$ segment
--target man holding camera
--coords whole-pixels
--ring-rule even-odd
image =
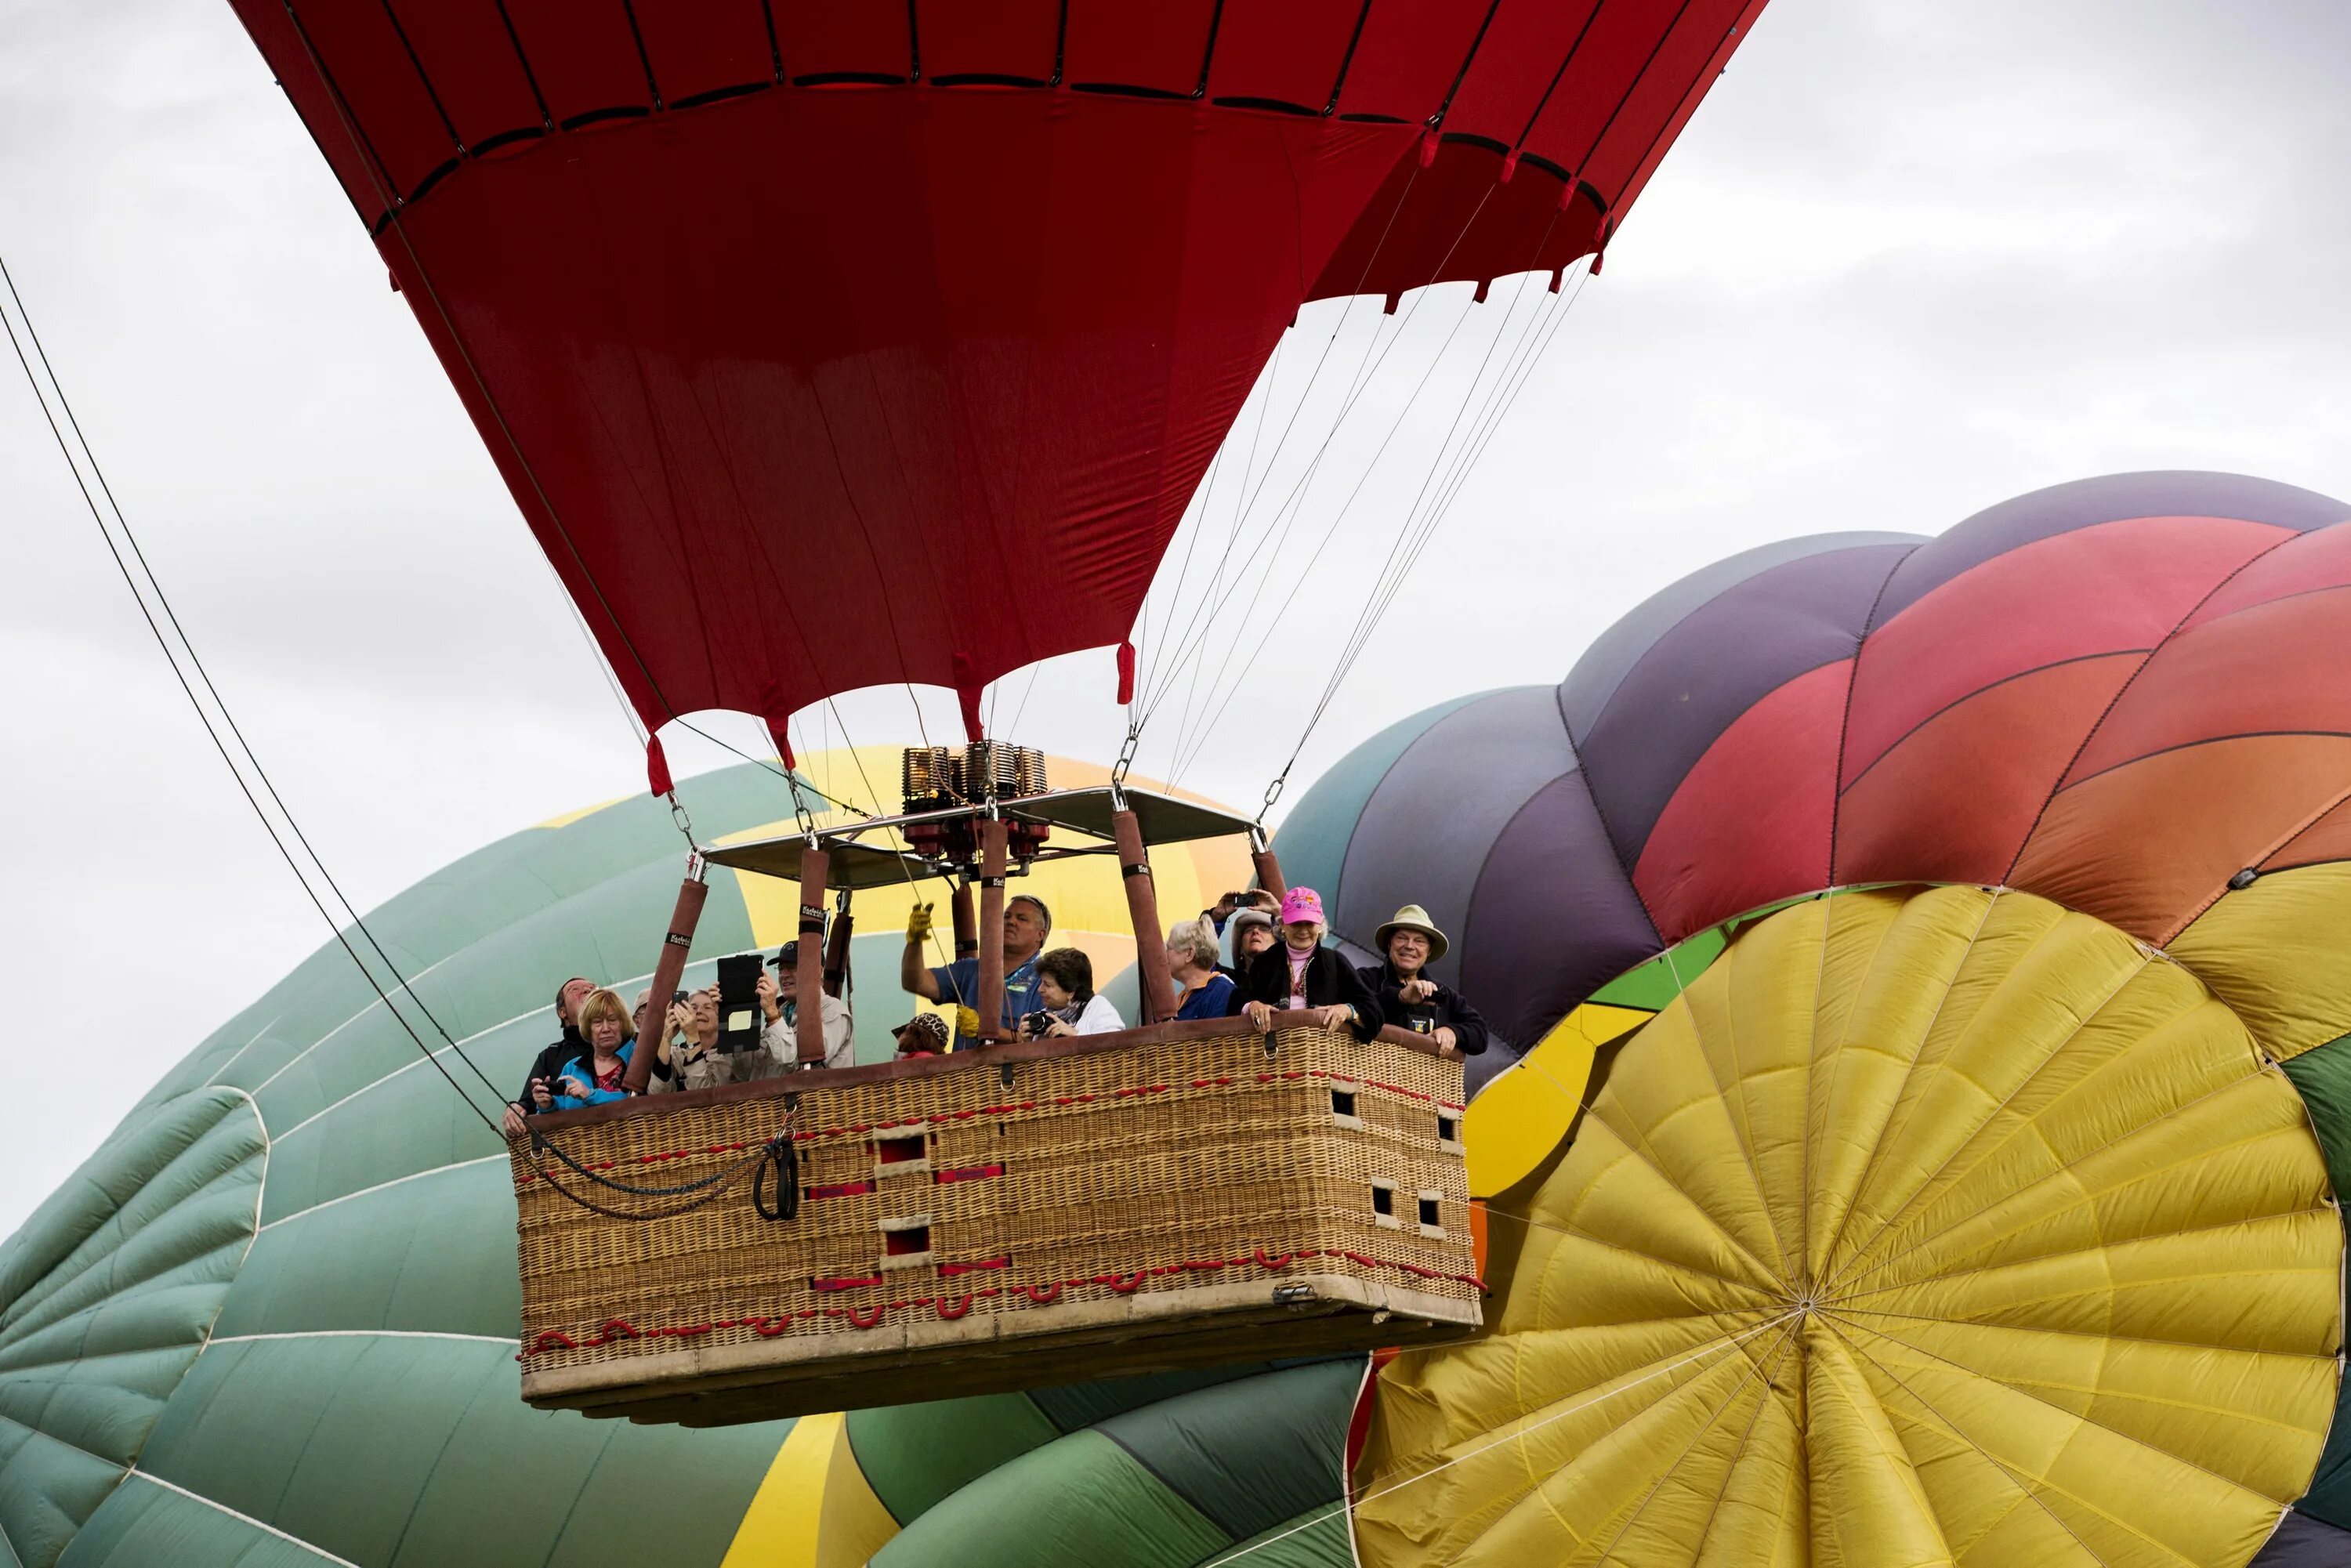
[[[576,1025],[576,1009],[595,988],[595,983],[580,976],[566,979],[556,995],[555,1011],[562,1031],[558,1040],[539,1052],[528,1074],[522,1094],[507,1103],[503,1119],[504,1134],[511,1139],[525,1135],[524,1117],[546,1108],[538,1103],[538,1092],[544,1088],[551,1097],[554,1091],[553,1077],[565,1061],[586,1051],[588,1048]]]
[[[930,1001],[947,1003],[957,1008],[956,1051],[979,1045],[980,1020],[975,1006],[978,988],[978,958],[971,956],[944,966],[925,967],[923,948],[932,931],[932,905],[918,902],[911,912],[902,961],[901,984],[907,992]],[[1007,901],[1004,917],[1004,962],[1006,967],[1001,1028],[1009,1035],[1020,1019],[1041,1009],[1036,961],[1051,929],[1051,913],[1040,898],[1021,893]]]
[[[798,1061],[798,941],[785,943],[777,957],[768,963],[778,972],[772,977],[763,973],[757,983],[757,998],[766,1021],[759,1039],[768,1061],[738,1074],[743,1077],[773,1077],[791,1069]],[[841,999],[820,990],[824,1068],[843,1068],[854,1065],[853,1022],[851,1009]]]

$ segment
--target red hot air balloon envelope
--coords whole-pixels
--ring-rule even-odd
[[[747,0],[233,0],[391,267],[531,526],[649,727],[705,707],[756,713],[779,736],[789,713],[834,692],[903,680],[956,688],[971,719],[981,685],[1024,663],[1124,639],[1185,504],[1277,340],[1303,300],[1559,267],[1603,245],[1752,19],[1762,0],[1207,0],[782,5]]]

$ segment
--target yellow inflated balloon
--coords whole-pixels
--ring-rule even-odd
[[[1531,1174],[1568,1134],[1585,1094],[1596,1048],[1630,1031],[1651,1015],[1644,1010],[1587,1002],[1570,1012],[1520,1061],[1489,1082],[1469,1103],[1463,1116],[1471,1196],[1484,1197],[1499,1192]]]
[[[2183,966],[2096,920],[2020,893],[1950,888],[1834,893],[1756,925],[1624,1048],[1572,1147],[1529,1194],[1520,1248],[1484,1340],[1401,1357],[1385,1370],[1358,1481],[1357,1546],[1366,1568],[1424,1564],[1835,1564],[1852,1568],[2244,1564],[2310,1479],[2334,1411],[2341,1337],[2343,1233],[2302,1101],[2241,1019]]]

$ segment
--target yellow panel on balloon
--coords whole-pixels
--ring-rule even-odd
[[[2231,1006],[2272,1054],[2285,1060],[2351,1033],[2351,862],[2336,862],[2263,874],[2246,888],[2228,892],[2168,945],[2169,953]]]
[[[899,1527],[862,1475],[847,1436],[845,1417],[839,1413],[804,1417],[794,1424],[736,1533],[720,1568],[859,1568],[897,1533]]]
[[[1399,1357],[1384,1370],[1360,1469],[1355,1544],[1365,1568],[1583,1564],[2095,1568],[2144,1563],[2243,1568],[2311,1479],[2335,1410],[2345,1236],[2303,1103],[2242,1019],[2186,968],[2109,925],[2025,894],[1964,888],[1839,892],[1756,925],[1625,1046],[1573,1145],[1526,1199],[1526,1245],[1486,1338]]]
[[[1536,1168],[1567,1134],[1585,1093],[1596,1048],[1638,1026],[1649,1014],[1644,1010],[1587,1002],[1570,1012],[1520,1061],[1489,1082],[1467,1106],[1463,1124],[1470,1192],[1475,1197],[1491,1197],[1520,1180]]]

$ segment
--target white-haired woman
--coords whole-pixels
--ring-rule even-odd
[[[1167,960],[1176,989],[1177,1005],[1172,1017],[1178,1021],[1227,1017],[1233,983],[1217,967],[1219,952],[1216,931],[1207,918],[1181,922],[1170,929],[1166,945]]]

